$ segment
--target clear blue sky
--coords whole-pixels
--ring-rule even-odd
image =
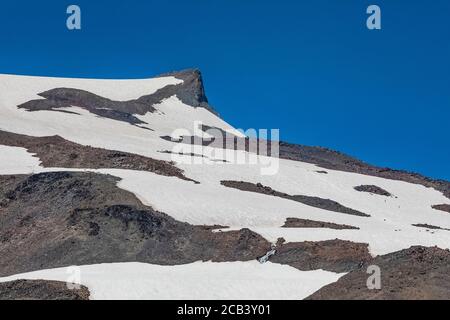
[[[4,1],[0,3],[0,73],[80,77],[123,78],[140,78],[178,69],[197,67],[203,71],[208,98],[225,120],[239,128],[280,128],[281,140],[305,144],[326,146],[347,153],[374,164],[415,171],[434,177],[450,179],[450,0],[372,0],[291,0],[172,0],[146,1],[138,0],[116,1],[83,0],[65,1]],[[382,31],[370,31],[365,27],[366,9],[369,4],[378,4],[382,10]],[[66,6],[77,3],[82,9],[82,31],[66,30]]]

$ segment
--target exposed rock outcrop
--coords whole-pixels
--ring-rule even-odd
[[[354,187],[355,190],[361,192],[365,192],[389,197],[393,195],[380,187],[373,185],[361,185],[359,186]]]
[[[70,290],[65,282],[38,280],[17,280],[15,281],[0,283],[0,300],[89,300],[90,294],[89,289],[81,285],[79,289],[74,288]]]
[[[292,266],[300,270],[314,270],[321,269],[338,273],[347,272],[356,269],[361,265],[373,259],[369,252],[367,244],[353,242],[336,239],[334,240],[311,242],[307,241],[303,242],[286,243],[281,246],[277,247],[277,253],[271,258],[271,262],[285,264]]]
[[[419,300],[432,299],[450,299],[450,251],[441,249],[434,247],[430,248],[418,246],[385,255],[380,256],[344,276],[334,283],[324,287],[310,296],[308,299],[372,300],[421,299]],[[371,274],[366,273],[369,265],[374,265],[380,267],[381,283],[381,289],[369,289],[366,282]]]
[[[340,213],[365,217],[370,217],[370,215],[361,212],[344,206],[335,201],[329,199],[325,199],[321,198],[302,195],[291,195],[274,190],[268,186],[264,186],[258,182],[257,184],[241,181],[227,181],[225,180],[220,183],[227,187],[238,189],[244,191],[259,193],[278,197],[302,203],[303,204],[314,207],[330,211],[338,212]]]
[[[450,204],[439,204],[437,205],[433,205],[432,207],[433,209],[442,211],[450,213]]]

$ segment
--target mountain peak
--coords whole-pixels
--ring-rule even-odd
[[[209,105],[207,97],[205,91],[203,79],[202,74],[200,70],[196,68],[190,68],[179,71],[175,71],[158,75],[162,77],[165,76],[172,76],[178,79],[183,80],[183,84],[177,85],[178,89],[176,94],[179,99],[185,103],[191,106],[196,107],[202,107],[217,115],[218,115],[216,111]]]

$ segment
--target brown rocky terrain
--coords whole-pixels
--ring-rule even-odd
[[[380,256],[345,275],[336,282],[324,287],[310,296],[308,299],[319,300],[325,299],[354,300],[376,300],[419,299],[424,300],[441,299],[450,300],[450,251],[441,249],[435,247],[429,248],[419,246],[415,246],[401,251]],[[366,283],[370,274],[366,273],[368,265],[375,265],[379,267],[381,272],[381,289],[368,289]]]
[[[79,289],[69,289],[65,282],[37,280],[17,280],[15,281],[0,283],[0,300],[89,300],[90,294],[89,289],[81,285]]]
[[[124,169],[148,171],[165,176],[174,176],[184,180],[193,181],[185,176],[182,170],[176,167],[173,163],[129,153],[85,146],[66,140],[59,136],[41,137],[35,137],[6,132],[0,130],[0,145],[3,145],[26,148],[30,153],[34,153],[41,160],[43,167],[80,168],[85,168],[98,169],[103,168]]]
[[[287,264],[300,270],[314,270],[321,269],[334,272],[348,272],[357,268],[364,263],[373,260],[369,252],[367,244],[357,243],[346,241],[336,239],[336,240],[313,242],[305,241],[307,242],[287,243],[278,247],[276,254],[272,257],[270,261],[276,263]]]
[[[302,195],[291,195],[274,190],[268,186],[264,186],[258,182],[257,184],[241,181],[231,181],[225,180],[220,183],[227,187],[233,188],[244,191],[259,193],[278,197],[302,203],[303,204],[314,207],[330,211],[338,212],[340,213],[365,217],[370,217],[370,215],[361,212],[344,206],[335,201],[329,199],[325,199],[321,198]]]
[[[36,270],[74,265],[135,261],[166,265],[182,264],[198,261],[243,261],[255,259],[269,250],[270,244],[260,236],[247,229],[227,232],[213,232],[201,226],[195,226],[177,221],[169,216],[145,206],[132,194],[117,187],[118,179],[111,176],[91,173],[53,172],[26,176],[1,176],[0,193],[0,276],[4,276]]]

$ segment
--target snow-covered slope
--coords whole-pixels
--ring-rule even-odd
[[[114,150],[125,151],[164,160],[170,160],[170,155],[161,154],[157,151],[171,150],[174,145],[164,140],[159,136],[170,135],[177,129],[186,129],[193,133],[195,121],[231,131],[240,136],[241,134],[215,115],[203,108],[193,108],[184,104],[175,96],[165,99],[162,104],[157,105],[157,112],[137,117],[149,123],[143,127],[147,127],[155,131],[147,130],[122,122],[100,117],[86,110],[74,106],[69,110],[78,114],[50,111],[30,112],[16,107],[28,101],[40,98],[38,94],[55,88],[73,88],[88,91],[109,99],[123,101],[137,98],[150,94],[169,85],[174,85],[183,81],[172,77],[166,77],[143,80],[98,80],[78,79],[46,78],[22,76],[0,75],[0,106],[1,110],[0,125],[1,130],[35,136],[47,136],[58,135],[68,140],[82,144]],[[68,111],[63,107],[60,111]]]
[[[103,80],[48,78],[0,75],[0,130],[37,137],[58,135],[67,140],[78,144],[131,153],[166,161],[175,161],[175,165],[184,171],[185,176],[198,182],[187,181],[146,171],[107,168],[94,169],[87,166],[83,169],[42,167],[37,158],[22,148],[6,146],[0,141],[0,174],[26,174],[53,171],[93,171],[120,177],[119,187],[134,193],[143,203],[169,215],[177,220],[195,225],[221,225],[233,230],[248,228],[274,243],[281,237],[288,242],[318,241],[338,239],[368,244],[371,255],[383,255],[418,245],[450,248],[450,221],[450,214],[433,209],[433,205],[450,203],[441,192],[422,185],[347,172],[326,169],[326,173],[318,172],[322,169],[313,164],[297,161],[259,156],[256,164],[242,164],[220,161],[206,162],[207,159],[233,159],[240,151],[205,148],[177,144],[160,137],[173,136],[182,129],[194,135],[209,136],[197,128],[199,123],[225,130],[243,138],[241,133],[205,108],[186,105],[175,95],[164,99],[153,106],[157,111],[135,116],[146,123],[140,126],[99,116],[75,105],[69,108],[42,111],[26,111],[17,107],[31,100],[40,99],[38,94],[56,88],[71,88],[84,90],[108,99],[120,101],[132,100],[170,86],[180,85],[184,82],[175,76],[170,76],[144,80]],[[95,298],[303,298],[326,284],[337,280],[338,275],[319,271],[302,272],[286,266],[262,265],[253,262],[239,263],[203,263],[174,267],[135,264],[87,266],[82,267],[86,274],[86,285],[93,290]],[[260,183],[282,193],[329,199],[370,216],[357,216],[323,209],[281,197],[229,188],[220,183],[225,180]],[[282,228],[287,218],[295,218],[349,225],[357,228],[341,230],[324,228]],[[62,270],[45,271],[15,277],[65,280]],[[359,185],[374,185],[387,191],[393,196],[385,196],[354,190]],[[198,273],[210,274],[218,290],[208,291],[206,282],[198,281]],[[275,175],[262,175],[261,167],[275,162],[278,169]],[[254,283],[261,283],[261,289],[262,295],[253,295]],[[138,271],[146,278],[137,285],[134,276]],[[443,229],[428,229],[416,225],[436,226]],[[182,151],[185,155],[170,154],[172,150]],[[99,269],[103,277],[93,276]],[[163,292],[162,286],[169,286],[170,290]],[[267,284],[275,286],[267,290]]]

